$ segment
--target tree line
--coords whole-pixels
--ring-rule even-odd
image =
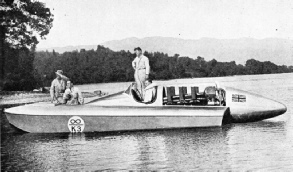
[[[96,50],[89,50],[87,51],[83,49],[80,51],[67,52],[60,54],[54,51],[52,52],[45,51],[35,52],[34,66],[36,81],[37,79],[39,85],[48,86],[55,77],[55,71],[62,69],[67,77],[71,79],[74,84],[83,84],[109,82],[119,82],[134,81],[134,70],[131,65],[132,61],[135,57],[135,54],[128,51],[120,51],[116,52],[102,46],[98,45]],[[293,72],[293,66],[286,67],[285,65],[279,66],[269,61],[261,62],[254,59],[247,60],[245,65],[236,64],[235,61],[229,62],[219,62],[215,59],[207,61],[202,57],[199,56],[195,59],[187,57],[178,57],[181,55],[177,54],[171,56],[161,52],[149,52],[145,51],[143,55],[148,56],[151,68],[150,78],[157,80],[162,80],[182,78],[205,77],[214,77],[240,75],[266,74],[279,73],[284,73]]]
[[[100,83],[107,82],[121,82],[134,81],[134,70],[131,64],[136,55],[128,51],[120,51],[116,52],[102,46],[98,45],[96,50],[86,50],[67,52],[60,54],[54,51],[52,52],[44,51],[36,52],[33,48],[29,49],[24,47],[20,48],[12,48],[8,46],[4,46],[6,59],[4,71],[5,71],[4,84],[3,90],[30,90],[41,87],[50,86],[52,80],[56,77],[55,72],[60,69],[63,70],[65,75],[70,78],[73,83],[78,84]],[[277,73],[286,73],[293,72],[293,66],[289,66],[284,65],[280,66],[269,61],[261,62],[254,59],[250,59],[246,61],[245,65],[235,63],[235,61],[229,62],[220,62],[214,59],[207,61],[202,57],[198,56],[197,58],[182,57],[178,54],[171,56],[161,52],[149,52],[145,51],[144,55],[148,57],[151,68],[150,77],[155,80],[162,80],[182,78],[211,77],[215,77],[239,75],[270,74]]]

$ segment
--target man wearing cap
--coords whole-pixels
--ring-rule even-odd
[[[66,87],[66,81],[69,80],[66,76],[63,75],[63,71],[61,70],[57,70],[56,74],[56,78],[52,81],[50,91],[51,98],[51,102],[54,103],[59,104],[64,103],[63,98],[61,94],[62,93],[65,91]]]
[[[140,47],[138,47],[134,49],[134,50],[137,56],[136,57],[133,61],[132,63],[133,69],[134,67],[135,72],[134,76],[136,84],[136,88],[140,93],[143,100],[144,98],[145,90],[144,90],[146,86],[145,87],[145,82],[147,78],[148,80],[150,68],[149,63],[149,61],[147,57],[142,54],[142,51]]]

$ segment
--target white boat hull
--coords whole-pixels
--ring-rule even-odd
[[[60,106],[48,108],[49,104],[41,103],[38,104],[21,106],[13,108],[12,110],[6,110],[6,115],[10,123],[20,129],[27,132],[38,133],[76,132],[80,132],[78,128],[73,128],[67,125],[72,117],[80,117],[84,122],[84,128],[82,132],[97,132],[135,130],[168,129],[179,128],[210,127],[214,127],[221,126],[225,123],[229,122],[228,117],[230,113],[228,107],[176,107],[172,108],[168,107],[150,107],[146,108],[142,107],[98,107],[87,105],[81,106]],[[30,113],[31,114],[26,114],[25,112]]]

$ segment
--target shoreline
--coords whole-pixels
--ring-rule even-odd
[[[1,91],[0,94],[0,108],[4,108],[26,104],[34,103],[39,102],[48,102],[51,100],[50,93],[37,92],[29,91]],[[107,94],[108,93],[101,92],[98,94],[94,92],[82,92],[84,98],[100,97]]]

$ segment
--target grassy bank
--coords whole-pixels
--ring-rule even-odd
[[[21,91],[14,91],[12,92],[1,92],[0,95],[0,104],[3,105],[13,105],[29,103],[39,102],[50,101],[50,94],[48,93],[27,92]]]

